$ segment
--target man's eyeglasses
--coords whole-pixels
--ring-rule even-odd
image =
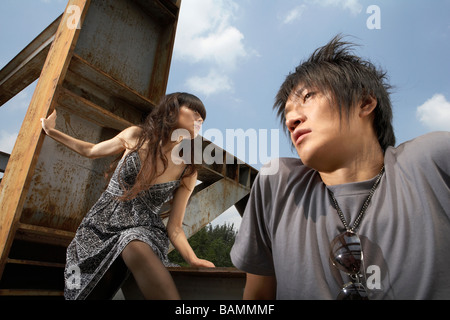
[[[364,276],[361,272],[361,267],[363,264],[363,255],[360,238],[357,234],[351,231],[346,231],[335,238],[331,243],[330,260],[334,266],[348,274],[352,281],[345,284],[342,289],[337,298],[339,300],[368,300],[368,295],[366,289],[361,282]]]

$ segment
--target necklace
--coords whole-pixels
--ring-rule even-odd
[[[376,180],[372,188],[359,213],[354,222],[352,227],[349,227],[333,193],[329,188],[328,190],[331,197],[336,210],[339,216],[339,217],[347,231],[354,233],[358,227],[362,219],[365,212],[368,207],[372,197],[375,191],[378,186],[384,172],[384,164],[379,174],[377,175]]]

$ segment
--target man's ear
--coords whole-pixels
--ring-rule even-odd
[[[365,117],[371,115],[375,109],[377,105],[377,99],[372,95],[366,95],[361,102],[360,106],[359,115],[361,117]]]

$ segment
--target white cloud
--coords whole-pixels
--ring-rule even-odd
[[[247,56],[247,52],[243,43],[244,36],[236,27],[232,25],[232,19],[238,9],[238,5],[230,0],[189,0],[182,3],[178,25],[174,53],[174,57],[194,62],[211,62],[219,66],[233,69],[239,60]]]
[[[450,102],[446,100],[445,96],[441,94],[436,94],[428,100],[423,104],[417,108],[416,114],[419,120],[423,125],[432,130],[443,130],[450,131]]]
[[[10,154],[12,152],[13,148],[14,145],[17,138],[18,133],[9,133],[3,130],[1,131],[0,132],[0,151],[5,152]]]
[[[341,7],[344,9],[349,10],[351,13],[355,15],[361,13],[363,7],[359,2],[359,0],[310,0],[314,3],[319,4],[322,6],[326,7],[330,6]]]
[[[244,34],[233,24],[233,20],[239,8],[233,0],[182,0],[174,50],[174,58],[194,64],[202,64],[202,69],[209,68],[209,73],[206,77],[195,75],[186,81],[191,88],[197,88],[198,91],[209,94],[225,91],[232,91],[232,83],[229,79],[229,75],[236,70],[239,62],[253,54],[244,45]]]
[[[288,14],[284,17],[283,22],[284,24],[288,24],[300,19],[307,7],[306,5],[302,4],[290,10]]]
[[[362,12],[363,6],[359,2],[359,0],[308,0],[305,2],[309,5],[319,5],[323,7],[339,7],[345,10],[349,10],[354,16]],[[300,19],[308,7],[306,4],[301,4],[289,10],[290,11],[281,18],[284,24],[289,24],[294,22]]]
[[[221,92],[225,92],[232,91],[232,83],[227,75],[221,74],[214,70],[211,70],[208,75],[204,77],[196,76],[189,78],[186,82],[187,87],[192,90],[200,92],[208,96],[209,95]]]

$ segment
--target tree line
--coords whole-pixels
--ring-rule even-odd
[[[226,224],[213,226],[209,223],[208,225],[189,238],[188,240],[191,246],[198,257],[213,262],[216,267],[233,267],[230,257],[230,252],[235,240],[237,232],[234,228],[234,224]],[[183,267],[187,267],[188,265],[177,251],[175,250],[169,253],[169,260],[174,263],[178,264]]]

